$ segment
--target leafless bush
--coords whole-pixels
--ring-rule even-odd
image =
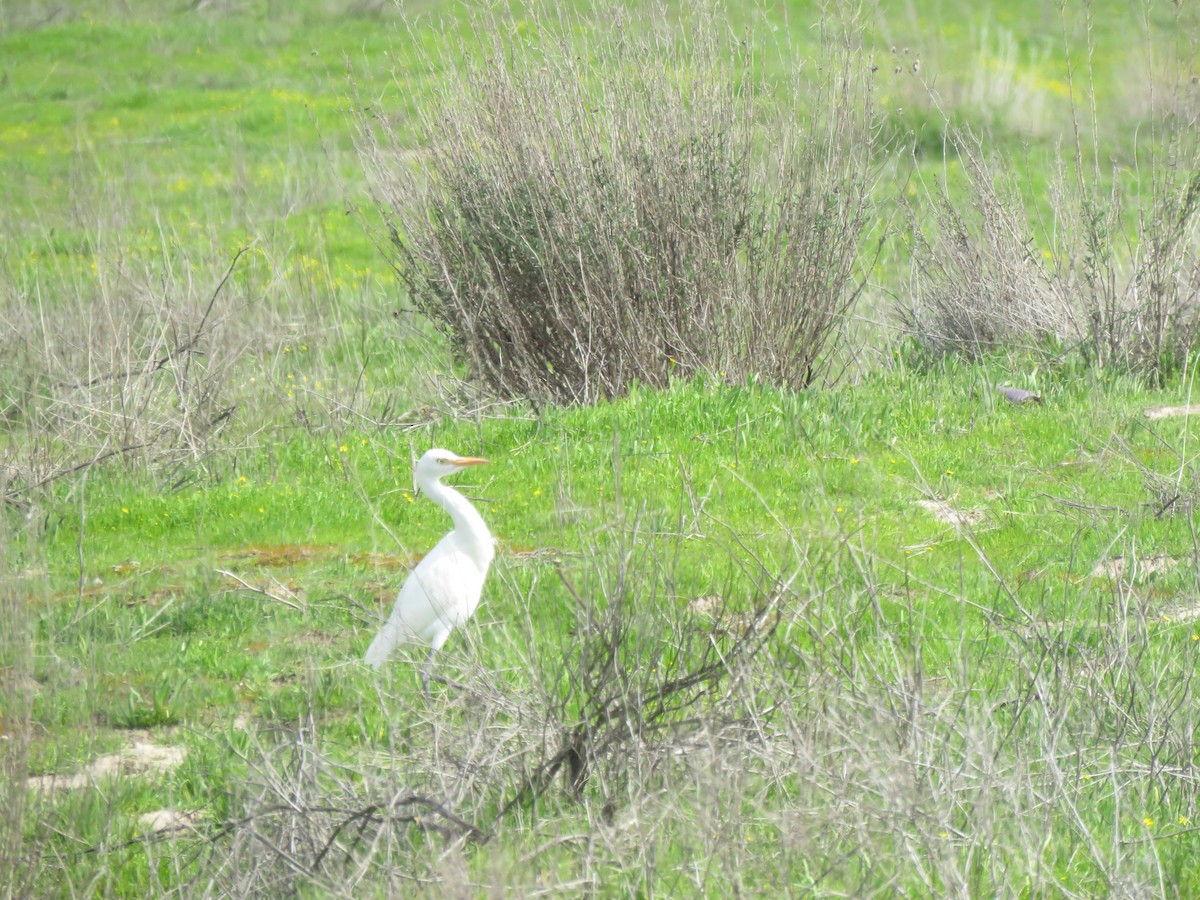
[[[1115,174],[1113,191],[1103,195],[1081,175],[1072,207],[1080,223],[1078,242],[1068,250],[1069,269],[1064,275],[1077,290],[1081,312],[1087,324],[1084,348],[1086,355],[1099,365],[1153,374],[1179,370],[1200,339],[1200,229],[1200,145],[1184,146],[1192,140],[1180,136],[1167,138],[1171,145],[1164,156],[1150,166],[1147,182],[1133,189],[1141,194],[1136,211],[1135,238],[1124,247],[1126,228],[1121,216],[1126,199]]]
[[[697,731],[719,730],[732,718],[720,696],[726,684],[767,643],[779,619],[777,607],[788,585],[779,585],[740,621],[734,633],[719,640],[694,613],[670,601],[669,567],[655,557],[654,544],[635,527],[592,559],[587,580],[578,586],[559,570],[573,604],[574,617],[564,654],[561,635],[552,636],[551,658],[530,659],[529,668],[542,679],[538,687],[550,732],[545,758],[535,764],[503,811],[535,801],[561,771],[568,792],[579,798],[591,784],[606,815],[611,817],[631,795],[645,789],[656,762],[679,751]],[[535,653],[542,639],[535,635],[530,643]]]
[[[1145,134],[1129,145],[1117,145],[1115,154],[1141,160],[1133,172],[1114,162],[1107,171],[1102,162],[1106,152],[1093,84],[1084,87],[1090,106],[1071,105],[1074,128],[1069,158],[1061,158],[1045,198],[1048,215],[1030,211],[1019,186],[1026,170],[1015,161],[987,153],[979,136],[951,129],[950,142],[963,166],[963,177],[926,190],[926,204],[910,207],[913,260],[912,296],[901,305],[901,322],[920,343],[938,353],[957,352],[972,356],[995,346],[1025,343],[1075,349],[1098,366],[1155,375],[1179,369],[1200,337],[1200,269],[1196,262],[1200,238],[1200,148],[1195,117],[1182,107],[1164,115],[1151,115]]]
[[[119,455],[153,462],[169,470],[204,457],[235,411],[233,367],[253,341],[233,325],[228,311],[239,289],[230,284],[243,253],[239,252],[202,285],[192,281],[199,276],[184,264],[155,274],[120,261],[102,260],[92,281],[85,285],[65,285],[61,296],[46,296],[51,280],[8,280],[0,310],[0,354],[3,376],[0,380],[0,409],[7,430],[23,435],[21,454],[0,456],[0,484],[7,483],[4,497],[14,503],[35,488],[101,460]]]
[[[913,273],[910,298],[900,307],[904,328],[935,354],[958,353],[973,357],[994,348],[1050,338],[1070,342],[1079,332],[1072,296],[1036,247],[1019,190],[983,157],[979,143],[968,134],[960,134],[953,142],[964,169],[963,201],[954,201],[949,192],[933,190],[926,208],[909,207]]]
[[[1140,471],[1146,492],[1150,499],[1149,510],[1155,518],[1182,515],[1190,518],[1200,504],[1200,465],[1195,454],[1187,449],[1186,440],[1180,445],[1175,445],[1148,425],[1142,425],[1162,454],[1169,466],[1148,465],[1127,441],[1120,437],[1114,439],[1126,462]]]
[[[601,24],[558,22],[550,10],[538,8],[534,38],[521,37],[511,22],[488,22],[476,34],[483,48],[455,75],[429,64],[438,85],[434,102],[416,111],[425,146],[407,154],[378,109],[362,120],[362,153],[390,239],[390,260],[416,308],[440,326],[472,373],[503,395],[585,402],[622,393],[634,380],[660,387],[673,375],[706,371],[801,386],[810,382],[836,326],[856,295],[854,271],[870,207],[872,130],[866,64],[832,37],[824,58],[798,67],[802,72],[782,85],[759,82],[760,49],[721,31],[716,19],[700,14],[681,27],[660,17],[644,23],[606,6]],[[566,28],[589,28],[584,50],[556,33]]]

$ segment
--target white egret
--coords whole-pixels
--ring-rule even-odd
[[[471,466],[485,464],[485,459],[459,456],[445,449],[431,449],[422,456],[415,468],[416,489],[447,511],[455,527],[422,559],[403,584],[388,620],[366,652],[365,663],[380,668],[400,644],[409,642],[425,644],[430,647],[429,657],[422,669],[422,683],[428,695],[429,672],[434,656],[455,628],[466,622],[478,606],[485,577],[494,555],[494,541],[481,516],[463,495],[441,482],[441,478]]]

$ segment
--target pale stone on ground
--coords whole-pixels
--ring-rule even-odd
[[[25,782],[31,790],[45,792],[85,788],[100,780],[121,774],[134,776],[167,771],[176,767],[182,763],[186,753],[185,748],[160,746],[149,742],[135,742],[130,748],[101,756],[86,766],[84,771],[71,775],[61,775],[55,774],[31,777]]]
[[[1148,408],[1143,412],[1146,418],[1153,420],[1165,418],[1200,414],[1200,405],[1186,405],[1184,406],[1164,406]]]

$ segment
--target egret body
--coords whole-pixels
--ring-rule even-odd
[[[494,541],[481,516],[463,495],[441,482],[442,478],[470,466],[485,464],[486,459],[462,457],[444,449],[431,449],[422,456],[415,468],[416,489],[449,513],[454,526],[411,572],[400,590],[389,618],[366,652],[365,663],[380,668],[400,644],[412,642],[430,646],[430,655],[422,671],[423,686],[428,694],[429,669],[434,655],[455,628],[466,622],[478,606],[485,577],[494,555]]]

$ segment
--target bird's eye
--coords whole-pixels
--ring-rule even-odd
[[[437,463],[444,465],[449,464],[450,460],[443,458],[439,458]]]

